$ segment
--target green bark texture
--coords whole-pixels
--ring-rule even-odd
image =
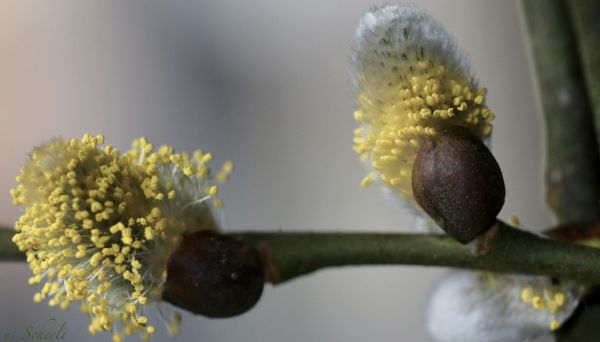
[[[522,0],[536,72],[546,127],[547,164],[546,169],[546,190],[547,202],[556,215],[559,222],[591,221],[600,219],[599,201],[600,197],[600,162],[594,126],[593,113],[586,87],[576,44],[576,37],[572,27],[566,3],[562,0]]]
[[[283,232],[241,232],[227,234],[257,247],[261,253],[270,282],[281,283],[326,268],[345,266],[370,265],[411,265],[455,267],[506,273],[517,273],[537,275],[545,275],[577,280],[590,284],[600,284],[600,249],[567,243],[542,237],[507,225],[499,221],[482,238],[466,246],[445,235],[364,233],[305,233]],[[24,260],[23,254],[19,252],[11,241],[14,230],[0,230],[0,246],[7,246],[0,251],[0,260]]]
[[[593,108],[595,125],[597,136],[600,140],[600,21],[598,17],[600,13],[600,1],[594,0],[568,0],[568,4],[575,33],[584,77],[587,87],[587,92]]]
[[[596,0],[522,0],[536,70],[537,81],[540,92],[546,127],[547,164],[546,169],[547,201],[560,223],[579,221],[599,221],[600,179],[598,141],[600,134],[600,22],[597,17],[600,12],[600,3]],[[564,342],[600,340],[600,330],[596,329],[600,318],[600,296],[591,289],[589,296],[583,300],[575,314],[557,332],[557,341]]]
[[[255,233],[233,233],[234,236],[257,247],[261,251],[270,282],[281,283],[324,268],[354,265],[412,265],[458,267],[462,268],[507,273],[518,273],[538,275],[545,275],[578,280],[584,283],[600,284],[600,249],[570,244],[541,237],[498,222],[495,227],[474,245],[464,246],[447,236],[418,234],[344,233],[285,233],[281,232]]]

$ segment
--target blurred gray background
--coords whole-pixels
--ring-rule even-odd
[[[392,231],[409,230],[413,220],[406,213],[389,205],[377,188],[361,189],[358,184],[366,171],[351,148],[354,103],[348,75],[349,43],[361,12],[380,2],[351,0],[323,1],[158,1],[154,2],[84,1],[4,1],[0,2],[0,151],[2,158],[0,185],[0,223],[11,225],[21,211],[12,206],[9,193],[19,169],[32,147],[56,136],[79,137],[85,132],[106,134],[106,141],[124,150],[134,138],[143,135],[156,145],[169,144],[181,151],[200,147],[213,153],[218,163],[230,159],[237,165],[233,176],[221,193],[226,205],[226,230],[344,230]],[[442,272],[440,268],[400,267],[358,267],[322,271],[276,288],[268,286],[259,304],[245,316],[226,320],[212,320],[184,314],[181,334],[172,341],[282,341],[293,342],[320,341],[354,342],[375,341],[429,341],[424,325],[427,294]],[[492,145],[507,182],[507,200],[500,217],[518,216],[524,226],[539,230],[552,222],[544,205],[542,184],[543,140],[517,2],[509,1],[417,1],[453,33],[459,45],[471,56],[474,71],[489,91],[488,105],[497,114]],[[25,284],[30,272],[24,263],[0,264],[0,332],[23,332],[30,325],[39,326],[52,317],[67,324],[66,341],[110,341],[109,335],[87,336],[88,319],[75,308],[65,312],[31,302],[34,288]],[[160,329],[154,340],[167,341],[166,329]]]

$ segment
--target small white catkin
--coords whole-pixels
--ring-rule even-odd
[[[569,318],[576,308],[583,290],[582,285],[564,281],[554,285],[548,277],[516,275],[506,275],[465,271],[452,271],[437,283],[430,298],[427,313],[427,329],[435,342],[482,342],[509,342],[513,341],[526,342],[555,341],[551,330],[557,328]]]

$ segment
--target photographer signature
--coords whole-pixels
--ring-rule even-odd
[[[40,326],[32,325],[27,326],[23,331],[5,331],[1,332],[1,341],[57,341],[64,340],[66,333],[66,321],[60,322],[53,317],[44,322]]]

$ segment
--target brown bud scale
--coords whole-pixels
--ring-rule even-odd
[[[482,141],[469,132],[465,127],[455,126],[444,130],[424,143],[417,154],[412,171],[413,192],[416,200],[419,204],[449,235],[463,244],[472,240],[492,225],[504,203],[505,195],[505,187],[503,177],[499,166],[492,154]]]
[[[245,312],[254,306],[261,296],[264,285],[264,272],[259,254],[256,249],[231,237],[211,231],[199,231],[183,237],[179,246],[169,257],[167,269],[167,278],[163,292],[163,299],[175,305],[200,315],[219,318],[235,316]]]

